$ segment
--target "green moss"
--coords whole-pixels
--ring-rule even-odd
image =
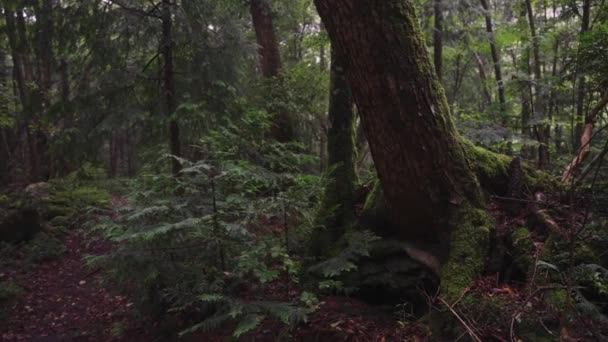
[[[492,152],[483,148],[476,146],[466,139],[462,139],[462,145],[469,159],[469,163],[474,172],[477,176],[482,187],[487,190],[491,190],[500,193],[506,192],[509,180],[509,165],[511,161],[510,157]]]
[[[509,172],[509,168],[512,158],[508,156],[492,152],[481,147],[476,146],[466,139],[461,139],[463,148],[468,156],[470,165],[474,172],[477,176],[483,188],[498,193],[503,193],[507,190],[510,176]],[[524,185],[531,189],[543,189],[549,191],[556,191],[561,186],[559,181],[550,174],[540,171],[523,163],[522,165],[524,177]]]
[[[535,261],[533,255],[535,250],[535,246],[532,239],[531,239],[529,230],[523,226],[522,228],[516,229],[511,235],[511,239],[513,246],[513,257],[514,263],[518,269],[527,275],[531,272],[534,266]]]
[[[461,207],[454,209],[450,219],[450,226],[452,226],[452,233],[449,259],[442,268],[441,281],[442,294],[446,300],[459,297],[463,290],[469,286],[473,280],[479,276],[483,270],[490,243],[490,233],[494,226],[494,224],[489,214],[483,209],[474,208],[469,205],[462,205]]]

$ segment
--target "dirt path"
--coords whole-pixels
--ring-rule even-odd
[[[37,265],[33,269],[28,271],[19,263],[7,270],[0,270],[0,281],[13,280],[24,290],[24,294],[9,310],[7,321],[0,325],[0,341],[146,341],[145,335],[129,325],[133,313],[132,304],[124,297],[113,295],[101,286],[99,274],[92,273],[83,259],[87,255],[99,255],[107,252],[110,247],[107,242],[100,240],[86,240],[79,231],[73,231],[65,240],[66,252],[58,259]]]

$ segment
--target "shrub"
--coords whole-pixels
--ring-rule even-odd
[[[244,283],[268,284],[283,275],[296,282],[300,262],[291,258],[291,252],[301,248],[312,223],[316,203],[310,199],[321,189],[321,178],[303,175],[300,170],[313,159],[300,153],[298,146],[264,142],[258,146],[228,128],[219,132],[211,132],[204,144],[209,149],[202,152],[208,159],[192,163],[181,159],[183,170],[180,178],[159,174],[146,174],[132,181],[128,206],[122,209],[117,219],[105,217],[94,228],[118,244],[109,255],[88,258],[90,264],[106,268],[109,281],[135,296],[137,309],[160,316],[168,312],[186,312],[192,324],[184,333],[211,328],[228,320],[240,321],[234,334],[239,336],[254,328],[263,317],[274,317],[290,325],[303,319],[306,310],[292,303],[283,303],[242,300],[238,298]]]

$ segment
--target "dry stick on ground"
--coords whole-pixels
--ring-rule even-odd
[[[606,91],[599,102],[596,105],[591,112],[586,118],[585,126],[581,138],[580,148],[577,154],[565,170],[562,176],[562,182],[567,183],[588,154],[590,150],[590,143],[596,118],[608,103],[608,91]]]
[[[450,312],[454,315],[463,326],[469,335],[472,339],[478,342],[482,342],[482,341],[473,330],[450,305],[446,302],[443,298],[439,297],[439,301],[447,307]]]

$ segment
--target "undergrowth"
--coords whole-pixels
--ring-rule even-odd
[[[127,206],[118,209],[117,216],[102,216],[91,228],[117,244],[109,255],[88,257],[89,265],[107,270],[107,281],[133,296],[137,307],[142,314],[162,317],[171,314],[189,317],[180,328],[182,336],[200,330],[206,331],[230,321],[238,321],[233,335],[238,337],[253,329],[266,317],[276,319],[290,326],[306,319],[310,300],[300,301],[298,296],[287,291],[279,301],[264,301],[249,289],[253,286],[262,290],[270,283],[283,282],[286,288],[299,281],[301,260],[293,255],[300,255],[311,230],[318,194],[323,185],[322,178],[305,174],[304,170],[315,163],[315,159],[302,153],[303,148],[295,144],[254,143],[261,140],[246,136],[233,125],[211,132],[198,146],[203,159],[194,162],[178,159],[183,167],[179,178],[148,171],[130,182]],[[259,134],[251,127],[252,135]]]

